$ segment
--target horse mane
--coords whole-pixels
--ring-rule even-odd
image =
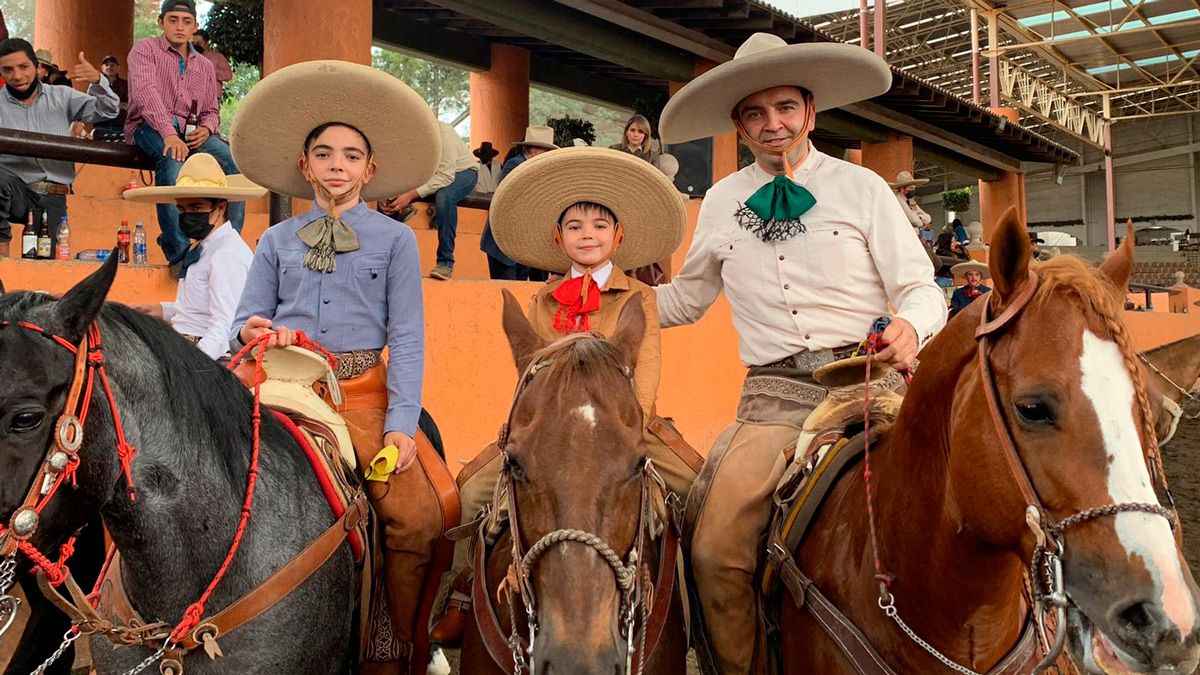
[[[577,339],[564,343],[553,343],[533,353],[533,362],[545,361],[546,380],[553,381],[556,395],[576,389],[581,385],[602,378],[625,381],[627,372],[622,350],[615,344],[599,337],[591,337]]]
[[[1135,399],[1142,416],[1142,431],[1147,447],[1147,453],[1160,477],[1164,482],[1166,477],[1161,463],[1154,421],[1147,385],[1132,338],[1123,319],[1124,303],[1124,289],[1118,289],[1109,277],[1098,268],[1075,256],[1058,256],[1048,261],[1034,264],[1033,269],[1039,276],[1040,284],[1031,302],[1041,305],[1053,297],[1069,296],[1077,302],[1090,322],[1098,322],[1105,326],[1120,350],[1124,364],[1134,384]]]

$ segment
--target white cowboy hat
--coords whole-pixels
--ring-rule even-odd
[[[695,78],[670,98],[661,115],[659,128],[662,141],[667,144],[680,143],[726,133],[734,129],[731,116],[737,104],[751,94],[778,86],[802,87],[813,93],[815,109],[819,112],[871,98],[887,92],[891,87],[892,73],[886,62],[872,52],[857,46],[839,43],[811,43],[788,45],[780,36],[756,32],[740,46],[732,60],[719,65]]]
[[[955,276],[964,276],[969,272],[980,272],[984,279],[990,278],[990,270],[987,264],[975,260],[971,260],[956,264],[951,267],[951,273]]]
[[[522,163],[505,178],[492,197],[490,216],[492,232],[502,251],[515,261],[533,268],[559,273],[567,271],[572,264],[555,241],[553,233],[561,214],[571,205],[584,201],[600,204],[613,211],[622,227],[624,239],[613,255],[613,264],[624,270],[635,269],[670,256],[681,242],[686,224],[686,211],[675,187],[660,170],[641,158],[616,150],[592,147],[580,148],[572,147],[537,156]]]
[[[421,186],[433,175],[441,155],[441,139],[436,117],[421,96],[396,77],[363,65],[333,60],[299,62],[276,71],[254,86],[241,102],[231,130],[231,147],[238,167],[250,179],[278,193],[311,200],[314,190],[297,168],[297,159],[302,155],[307,134],[322,124],[334,122],[350,125],[366,136],[379,170],[369,184],[363,186],[361,196],[366,202],[395,196]]]
[[[554,144],[554,131],[550,126],[539,125],[526,127],[525,138],[521,141],[514,143],[515,146],[526,146],[544,148],[550,150],[559,149],[559,146]]]
[[[912,173],[908,171],[900,171],[897,175],[895,182],[889,182],[888,184],[893,190],[910,186],[920,186],[929,182],[929,179],[925,178],[918,179],[913,177]]]
[[[254,184],[244,176],[237,174],[227,176],[213,156],[206,153],[197,153],[190,156],[180,168],[175,185],[144,187],[124,191],[123,196],[127,201],[150,203],[173,203],[176,199],[193,198],[217,199],[235,202],[257,199],[267,193],[266,189]]]

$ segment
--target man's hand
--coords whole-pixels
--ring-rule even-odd
[[[390,200],[395,211],[401,211],[408,207],[412,201],[413,201],[419,196],[416,190],[412,190]]]
[[[206,126],[199,126],[187,135],[187,147],[194,150],[200,147],[211,136],[211,132]]]
[[[164,139],[164,146],[163,155],[168,156],[177,161],[181,162],[185,161],[189,153],[188,145],[180,138],[176,135],[171,135]]]
[[[410,436],[402,432],[393,431],[385,434],[383,441],[385,447],[389,445],[394,445],[398,450],[396,468],[394,473],[400,473],[409,469],[416,459],[416,447],[414,439]]]
[[[164,314],[161,303],[151,303],[149,304],[136,304],[132,305],[132,308],[137,311],[163,320]]]
[[[379,211],[387,215],[391,215],[398,212],[399,208],[396,206],[396,202],[400,197],[391,197],[393,198],[382,199],[378,201],[378,205]]]
[[[904,319],[893,317],[890,323],[881,336],[882,341],[889,345],[874,355],[874,360],[880,362],[887,363],[897,370],[902,371],[911,369],[917,356],[919,342],[914,327]]]
[[[266,341],[265,349],[290,346],[296,342],[296,332],[283,326],[274,328],[271,320],[261,316],[251,316],[239,332],[239,338],[243,344],[247,344],[265,334],[271,333],[274,329],[274,334]]]
[[[85,59],[84,51],[78,54],[79,63],[71,67],[68,72],[69,78],[74,81],[85,81],[91,84],[95,84],[99,82],[101,77],[100,72]]]

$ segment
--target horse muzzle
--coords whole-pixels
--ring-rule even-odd
[[[1089,675],[1187,675],[1194,672],[1200,662],[1200,644],[1196,630],[1182,640],[1179,630],[1155,602],[1137,601],[1115,606],[1109,612],[1116,627],[1107,632],[1101,629],[1077,607],[1071,607],[1067,613],[1072,660]]]

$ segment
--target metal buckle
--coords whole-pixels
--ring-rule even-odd
[[[78,451],[81,446],[83,438],[83,428],[78,418],[73,415],[64,415],[59,422],[57,430],[57,440],[60,447],[67,452],[73,454]]]

